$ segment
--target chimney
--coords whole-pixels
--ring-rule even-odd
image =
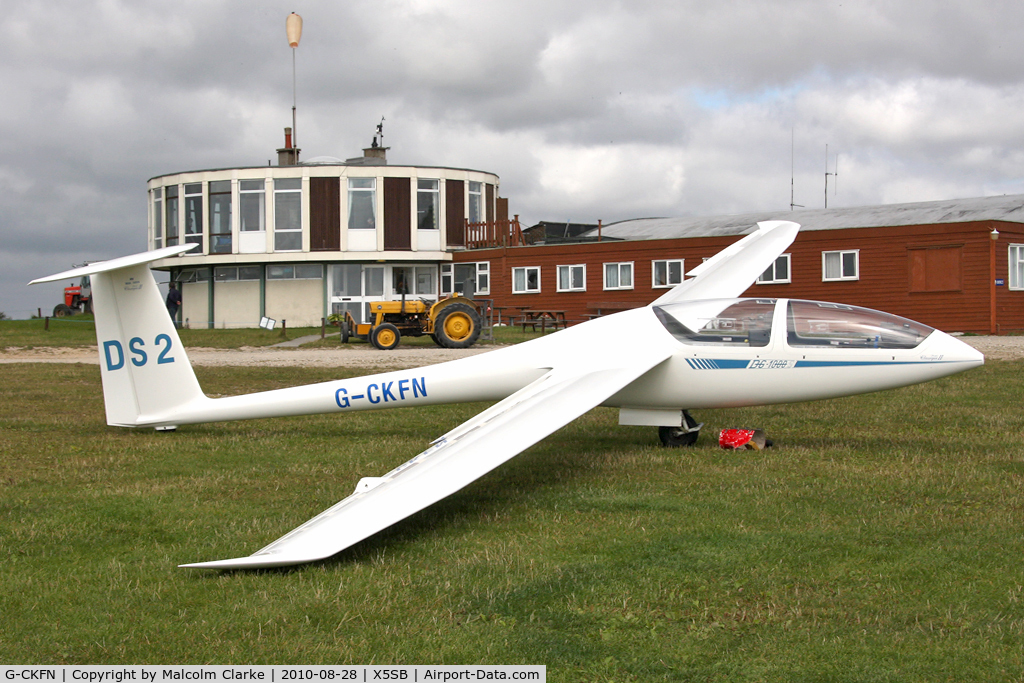
[[[373,159],[373,162],[366,162],[370,165],[387,165],[386,152],[389,148],[378,146],[375,138],[372,146],[368,148],[363,148],[363,155],[365,159]]]
[[[292,166],[299,164],[299,155],[300,149],[294,147],[292,139],[292,128],[287,126],[284,130],[285,136],[285,143],[283,148],[277,149],[279,166]]]

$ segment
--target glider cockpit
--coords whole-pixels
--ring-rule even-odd
[[[691,301],[652,307],[658,318],[675,339],[686,345],[761,348],[773,345],[773,329],[785,328],[785,345],[792,348],[823,347],[846,349],[914,349],[935,331],[929,326],[888,313],[849,305],[815,301],[757,298],[753,299],[724,299]]]

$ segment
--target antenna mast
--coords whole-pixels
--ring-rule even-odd
[[[796,207],[804,208],[804,206],[795,204],[795,184],[794,180],[795,176],[795,127],[791,131],[791,197],[790,206],[791,212]]]
[[[838,152],[836,156],[836,161],[835,172],[833,173],[828,172],[828,145],[826,142],[825,151],[825,190],[824,194],[825,196],[824,203],[827,210],[827,198],[828,180],[829,176],[833,176],[835,178],[833,195],[835,195],[837,190],[838,168]]]

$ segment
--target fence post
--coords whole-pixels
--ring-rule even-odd
[[[46,316],[44,320],[44,330],[47,331],[49,330],[49,323],[50,317]]]
[[[326,318],[321,317],[321,339],[325,339],[326,329]]]

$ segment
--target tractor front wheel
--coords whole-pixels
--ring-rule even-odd
[[[396,348],[399,344],[401,337],[400,332],[396,326],[390,323],[383,323],[371,329],[370,336],[370,341],[372,345],[381,350],[390,350]]]
[[[459,303],[454,303],[447,306],[441,310],[434,324],[434,333],[440,346],[447,348],[469,348],[480,336],[481,320],[478,312],[470,305]]]

